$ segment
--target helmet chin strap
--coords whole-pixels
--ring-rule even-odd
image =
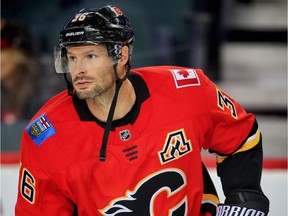
[[[72,82],[70,82],[68,78],[68,74],[67,73],[63,73],[65,81],[66,81],[68,91],[68,95],[71,96],[73,95],[73,86]]]
[[[106,123],[104,133],[102,140],[102,143],[100,151],[100,156],[99,158],[101,162],[104,162],[106,160],[107,146],[109,134],[110,133],[116,106],[119,92],[121,85],[122,87],[123,82],[128,76],[131,67],[129,61],[126,66],[127,70],[127,71],[124,77],[120,79],[117,73],[117,64],[116,62],[113,66],[114,72],[116,79],[116,87],[114,96],[110,107]]]

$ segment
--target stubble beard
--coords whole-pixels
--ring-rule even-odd
[[[78,91],[76,89],[76,94],[79,99],[90,99],[98,96],[99,94],[99,90],[96,88],[94,88],[90,90],[86,90],[82,91],[84,90]]]
[[[109,97],[114,94],[115,90],[114,86],[112,84],[108,86],[104,87],[97,85],[96,83],[91,89],[79,90],[76,89],[76,94],[79,99],[93,99],[97,97]]]
[[[79,89],[75,88],[75,92],[78,98],[81,99],[94,99],[97,97],[102,97],[103,100],[105,98],[109,100],[110,97],[114,95],[115,91],[115,85],[116,81],[115,77],[112,76],[112,79],[110,76],[111,72],[110,74],[107,73],[108,75],[98,79],[86,76],[75,78],[75,80],[73,80],[73,84],[74,83],[79,80],[84,79],[89,80],[93,82],[92,86],[89,87],[85,89]]]

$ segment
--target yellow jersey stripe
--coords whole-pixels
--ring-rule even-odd
[[[246,151],[253,148],[254,147],[259,143],[261,134],[260,130],[258,129],[255,134],[249,137],[242,147],[232,154],[232,155],[237,154],[237,153]],[[217,155],[216,157],[216,161],[217,163],[221,163],[228,157],[230,156],[221,156]]]
[[[212,194],[203,194],[202,199],[202,204],[204,204],[208,203],[212,204],[216,206],[220,203],[219,199],[216,195]]]

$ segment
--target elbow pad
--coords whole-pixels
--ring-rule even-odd
[[[224,204],[218,204],[217,208],[217,212],[216,216],[267,216],[269,211],[269,201],[267,197],[262,193],[258,191],[248,190],[238,190],[240,191],[235,191],[231,193],[226,197],[225,202]]]

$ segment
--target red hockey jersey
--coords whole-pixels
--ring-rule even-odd
[[[23,133],[21,145],[21,167],[19,177],[19,191],[15,210],[17,216],[34,215],[45,215],[70,216],[74,214],[84,216],[89,215],[128,215],[143,216],[152,215],[157,216],[180,215],[199,216],[201,205],[206,202],[217,204],[217,197],[212,194],[204,194],[203,177],[201,159],[201,148],[208,149],[219,154],[218,163],[222,162],[228,156],[251,148],[259,142],[259,130],[252,129],[255,121],[254,116],[245,112],[238,103],[208,79],[201,70],[169,66],[141,68],[132,70],[129,78],[135,89],[137,101],[131,111],[122,119],[113,122],[107,145],[107,158],[103,163],[99,159],[99,155],[105,124],[96,119],[90,112],[84,100],[69,96],[66,91],[57,95],[45,104],[30,122]]]

